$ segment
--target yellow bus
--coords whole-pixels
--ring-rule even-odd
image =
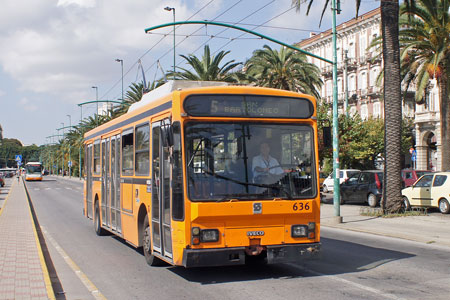
[[[39,162],[28,162],[25,166],[26,173],[25,174],[25,180],[28,181],[32,180],[35,181],[42,181],[43,177],[42,172],[42,164]]]
[[[311,257],[320,252],[320,196],[318,182],[318,156],[316,102],[312,96],[282,90],[244,86],[231,86],[218,82],[171,81],[146,94],[123,115],[90,131],[85,134],[85,161],[84,216],[93,219],[96,234],[101,235],[108,231],[119,236],[134,247],[142,247],[148,265],[168,264],[187,267],[237,265],[260,260],[268,263],[289,262]]]

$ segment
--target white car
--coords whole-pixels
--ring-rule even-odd
[[[408,210],[413,206],[426,207],[438,207],[441,213],[446,214],[450,213],[450,172],[438,172],[436,173],[428,173],[419,178],[413,185],[402,190],[403,201],[405,209]]]
[[[351,176],[355,174],[360,172],[360,170],[354,169],[341,169],[339,172],[339,181],[340,185],[342,183]],[[334,190],[334,183],[333,174],[331,173],[324,181],[322,187],[322,189],[324,193],[333,192]]]

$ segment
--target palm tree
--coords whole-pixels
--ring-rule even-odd
[[[264,49],[260,49],[253,52],[253,56],[247,61],[244,68],[249,80],[259,86],[269,87],[311,94],[318,98],[320,97],[319,91],[323,83],[320,77],[320,71],[317,66],[307,61],[306,55],[287,48],[283,47],[278,51],[264,44]]]
[[[404,65],[408,67],[406,75],[407,79],[416,83],[416,101],[421,102],[425,96],[427,88],[431,79],[436,79],[439,92],[440,118],[442,149],[441,147],[442,161],[442,170],[450,170],[450,135],[449,131],[450,119],[449,83],[450,67],[450,49],[448,45],[450,44],[450,1],[446,0],[417,0],[415,6],[403,5],[400,11],[401,16],[399,25],[403,25],[400,35],[400,43],[402,47],[401,57]]]
[[[384,84],[385,136],[385,174],[384,195],[382,203],[382,207],[384,211],[398,211],[402,208],[401,186],[401,158],[402,106],[401,95],[400,54],[398,37],[399,25],[399,5],[398,0],[380,0],[381,16],[381,24],[383,43],[382,49],[384,64],[384,73],[385,77]],[[292,5],[296,7],[298,12],[301,4],[307,2],[304,0],[292,0]],[[355,0],[357,13],[360,6],[361,0]],[[322,17],[330,1],[326,0],[322,14]],[[314,0],[306,0],[309,1],[307,15]],[[408,2],[414,2],[414,0],[405,0]]]
[[[220,65],[225,56],[231,52],[229,51],[221,51],[215,56],[210,54],[210,49],[207,44],[204,48],[204,53],[201,60],[191,53],[189,56],[181,55],[193,69],[193,71],[190,71],[184,68],[178,67],[183,72],[169,72],[166,76],[175,76],[176,79],[200,81],[215,81],[238,82],[238,75],[231,71],[243,63],[233,61],[232,60],[225,63],[221,66]]]

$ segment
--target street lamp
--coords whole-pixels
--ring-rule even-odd
[[[69,179],[71,176],[71,154],[70,141],[69,143],[69,160],[68,164],[69,172]],[[72,126],[71,125],[71,115],[67,115],[69,118],[69,133],[70,131]]]
[[[175,26],[174,24],[173,31],[173,79],[175,79],[175,67],[176,63],[175,44]],[[168,6],[164,8],[164,10],[169,11],[173,11],[173,21],[175,24],[175,8],[173,7],[168,7]]]
[[[98,115],[98,87],[96,86],[92,86],[92,88],[96,90],[96,94],[97,108],[96,115]],[[96,118],[97,120],[97,127],[98,125],[98,117]]]
[[[120,62],[121,64],[121,72],[122,76],[121,74],[122,88],[122,97],[121,101],[123,102],[124,100],[123,85],[123,60],[121,59],[115,59],[116,62]],[[145,87],[145,82],[144,85]]]

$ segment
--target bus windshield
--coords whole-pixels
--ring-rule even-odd
[[[27,174],[40,174],[42,172],[42,168],[41,165],[37,165],[37,164],[35,165],[26,165],[26,170]]]
[[[186,161],[189,198],[194,201],[226,201],[232,199],[272,199],[276,198],[291,199],[312,198],[316,193],[314,182],[316,181],[314,168],[315,162],[313,147],[313,130],[311,126],[302,124],[294,125],[287,124],[247,123],[209,123],[191,122],[186,125],[185,132]]]

